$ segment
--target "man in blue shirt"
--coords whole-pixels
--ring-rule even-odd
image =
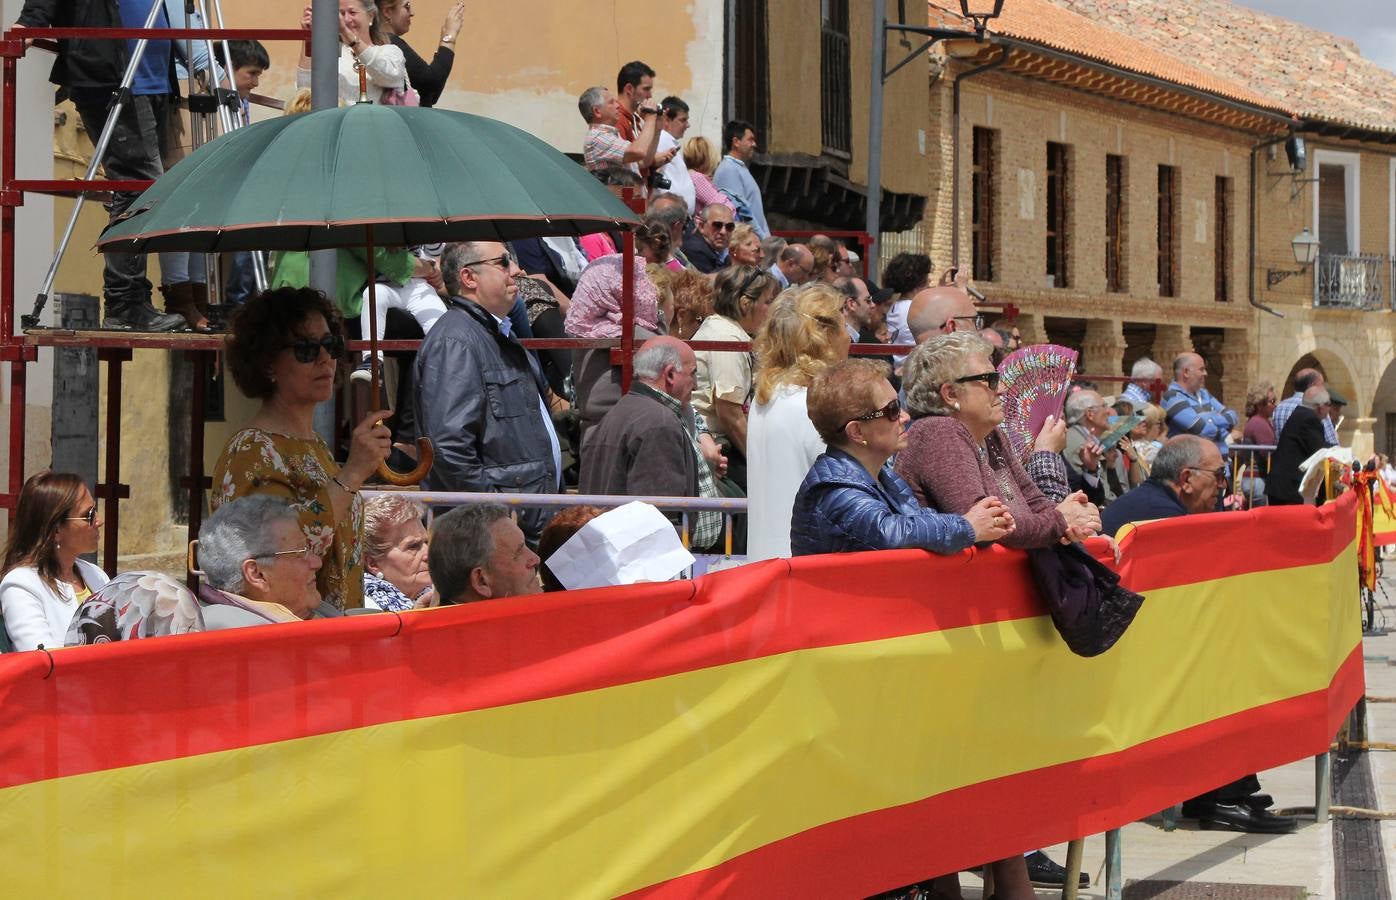
[[[738,213],[748,216],[752,226],[763,240],[771,235],[765,215],[761,193],[747,166],[757,151],[757,142],[752,125],[740,120],[733,120],[724,127],[723,138],[726,154],[714,173],[713,184],[738,203]]]
[[[1174,381],[1170,384],[1162,399],[1170,437],[1186,434],[1200,436],[1216,445],[1225,464],[1229,453],[1227,441],[1229,433],[1237,426],[1239,419],[1235,411],[1225,407],[1205,389],[1207,371],[1205,362],[1199,354],[1188,352],[1177,357],[1173,364]]]
[[[170,95],[176,93],[170,41],[148,41],[102,161],[107,180],[154,180],[163,174],[162,158]],[[113,94],[117,89],[136,41],[60,40],[59,54],[49,80],[66,88],[89,135],[95,140],[103,131]],[[105,327],[156,332],[176,331],[185,327],[184,316],[159,313],[151,303],[151,285],[147,278],[145,254],[107,252],[104,267]],[[112,27],[143,28],[155,0],[119,0],[119,4],[94,0],[27,0],[16,24],[22,27]],[[139,192],[115,192],[105,206],[112,220],[124,212]],[[155,21],[155,27],[170,27],[163,5]],[[117,7],[115,21],[110,11]]]
[[[1271,424],[1277,439],[1291,415],[1300,405],[1305,392],[1310,388],[1327,386],[1323,373],[1313,368],[1305,368],[1296,372],[1293,378],[1295,393],[1277,404],[1271,416]],[[1324,416],[1321,423],[1323,429],[1326,446],[1337,447],[1339,443],[1335,425],[1331,419]]]

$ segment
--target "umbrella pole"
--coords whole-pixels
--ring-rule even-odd
[[[371,410],[380,402],[380,387],[381,373],[378,347],[375,248],[373,233],[373,225],[368,225],[367,230],[367,256],[366,261],[368,277],[369,330],[370,358]]]

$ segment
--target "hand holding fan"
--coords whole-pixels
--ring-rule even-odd
[[[1048,415],[1060,417],[1074,373],[1078,355],[1077,351],[1057,345],[1041,344],[1021,348],[1005,357],[998,368],[1001,380],[1001,397],[1004,408],[1004,421],[1000,427],[1021,459],[1025,461],[1032,452],[1033,444]]]

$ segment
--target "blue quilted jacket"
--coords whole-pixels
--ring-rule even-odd
[[[791,524],[791,549],[794,556],[841,552],[919,548],[950,555],[973,545],[974,529],[962,515],[940,513],[919,506],[909,486],[887,466],[882,469],[876,482],[852,455],[832,447],[818,457],[800,487],[795,500]]]

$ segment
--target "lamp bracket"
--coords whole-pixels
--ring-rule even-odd
[[[984,27],[976,21],[976,31],[969,31],[923,26],[888,23],[884,25],[885,32],[882,38],[885,46],[887,32],[897,31],[903,34],[918,34],[926,37],[925,42],[890,69],[884,71],[882,77],[884,83],[895,73],[925,52],[934,44],[940,41],[967,38],[982,42],[985,35]]]
[[[1303,274],[1308,270],[1307,265],[1298,269],[1292,270],[1287,270],[1267,269],[1267,286],[1272,289],[1291,276]]]

